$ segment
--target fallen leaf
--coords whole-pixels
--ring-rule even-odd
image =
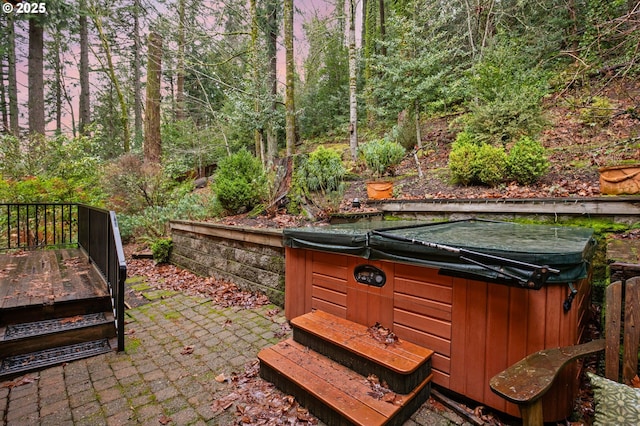
[[[225,373],[222,373],[215,377],[215,379],[218,383],[222,383],[226,381],[227,381],[227,379],[224,374]]]
[[[192,346],[184,346],[181,352],[182,355],[188,355],[193,353],[194,351],[194,347]]]
[[[72,324],[83,320],[83,316],[79,315],[76,316],[67,318],[65,318],[60,321],[62,325],[63,324]]]
[[[0,384],[0,388],[9,388],[11,389],[15,387],[21,386],[26,384],[33,383],[36,379],[35,377],[27,375],[27,376],[20,377],[12,381],[10,381]]]
[[[159,419],[159,423],[163,425],[169,424],[172,420],[171,418],[163,414],[164,415],[161,415]]]

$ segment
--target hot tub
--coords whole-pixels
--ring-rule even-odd
[[[434,383],[483,404],[516,416],[520,415],[517,408],[491,392],[488,381],[491,377],[527,355],[542,349],[579,343],[585,325],[590,299],[590,260],[595,246],[591,229],[475,220],[442,223],[386,221],[286,229],[284,233],[285,245],[285,313],[288,320],[317,308],[367,326],[380,323],[402,338],[435,351],[433,360]],[[545,421],[561,420],[571,414],[573,401],[577,394],[577,365],[569,365],[544,400]]]

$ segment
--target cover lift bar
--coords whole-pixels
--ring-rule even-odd
[[[429,248],[446,251],[457,255],[459,259],[469,263],[497,273],[498,274],[515,280],[520,287],[537,290],[541,288],[545,283],[550,274],[559,274],[560,270],[552,268],[547,265],[537,265],[506,258],[455,247],[405,237],[382,231],[372,230],[371,232],[376,235],[395,240],[425,246]],[[530,275],[526,277],[519,276],[504,270],[499,266],[509,266],[525,270],[530,271]]]

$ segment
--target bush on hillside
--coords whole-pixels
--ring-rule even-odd
[[[495,186],[504,180],[507,168],[507,155],[502,147],[493,146],[485,143],[478,143],[473,135],[468,132],[460,132],[453,144],[449,156],[449,168],[454,182],[464,185],[479,184],[483,184],[491,186]]]
[[[523,137],[512,147],[507,158],[507,168],[509,177],[521,184],[530,184],[536,181],[548,171],[549,167],[549,162],[546,156],[545,149],[539,142],[528,137]]]
[[[250,211],[268,196],[268,185],[267,178],[260,161],[244,148],[237,153],[223,159],[219,162],[213,186],[216,195],[217,201],[223,209],[232,214],[242,211]]]
[[[307,160],[298,172],[302,174],[307,186],[308,190],[327,192],[339,190],[341,188],[343,179],[346,173],[340,154],[337,151],[320,146],[309,155]]]
[[[398,143],[385,139],[375,139],[364,144],[359,147],[359,152],[363,159],[367,168],[369,168],[375,177],[379,177],[391,173],[394,166],[400,163],[405,153],[405,149]]]

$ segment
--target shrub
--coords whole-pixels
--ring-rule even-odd
[[[267,197],[268,188],[266,176],[259,160],[246,150],[242,149],[237,153],[223,159],[219,163],[213,187],[216,194],[217,200],[223,209],[233,214],[243,210],[250,210]]]
[[[601,97],[594,97],[590,103],[590,105],[580,111],[580,117],[583,124],[591,127],[608,125],[611,119],[613,109],[611,101],[607,98]]]
[[[474,135],[468,132],[461,132],[458,135],[451,149],[449,157],[449,168],[452,176],[455,182],[465,185],[475,184],[479,183],[494,186],[504,180],[507,168],[507,157],[503,148],[494,146],[484,143],[478,144],[475,139]]]
[[[340,154],[334,150],[319,146],[316,150],[309,155],[308,159],[304,165],[299,171],[305,175],[307,188],[311,191],[335,191],[340,189],[346,170],[342,162]]]
[[[454,182],[464,185],[469,185],[478,182],[477,172],[475,168],[477,151],[477,146],[471,133],[467,132],[459,132],[452,146],[449,156],[449,168]]]
[[[167,263],[169,259],[173,246],[172,240],[167,238],[161,238],[151,243],[151,249],[154,261],[157,263]]]
[[[539,142],[528,137],[522,137],[511,149],[507,158],[507,168],[509,178],[515,180],[521,184],[531,184],[537,180],[546,173],[549,167],[549,162],[546,157],[544,148]]]
[[[362,156],[366,166],[371,170],[374,176],[378,177],[390,173],[392,169],[395,165],[399,164],[405,154],[405,150],[399,143],[391,141],[387,139],[376,139],[362,145],[358,150]]]
[[[507,156],[503,148],[487,144],[482,144],[477,149],[474,167],[477,172],[478,180],[483,184],[490,186],[495,186],[505,179],[507,167]]]
[[[144,162],[141,157],[132,154],[128,154],[120,157],[107,167],[104,182],[105,189],[111,199],[111,204],[117,206],[119,210],[129,213],[135,213],[152,206],[165,206],[173,199],[179,198],[180,194],[176,194],[176,190],[181,193],[187,192],[187,186],[182,187],[168,176],[160,165]]]
[[[201,192],[197,193],[190,193],[173,201],[165,206],[150,206],[137,213],[118,213],[118,217],[120,233],[123,240],[140,239],[144,241],[152,241],[166,236],[168,231],[167,226],[168,221],[176,219],[189,220],[201,220],[206,219],[212,216],[211,197],[207,192]]]
[[[477,182],[477,174],[474,168],[477,149],[474,145],[459,145],[451,149],[449,156],[449,167],[453,181],[466,186]]]

